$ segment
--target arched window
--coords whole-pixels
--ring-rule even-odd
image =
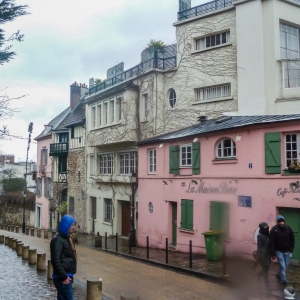
[[[169,103],[172,109],[173,108],[174,108],[176,104],[176,93],[174,89],[171,89],[169,93]]]
[[[236,157],[236,145],[234,141],[231,139],[229,138],[221,140],[218,144],[217,151],[217,158],[227,158]]]

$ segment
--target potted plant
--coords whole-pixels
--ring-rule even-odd
[[[297,159],[293,159],[291,164],[288,169],[290,173],[300,173],[300,161]]]

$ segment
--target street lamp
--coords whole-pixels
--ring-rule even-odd
[[[23,216],[22,229],[22,233],[25,234],[25,203],[26,195],[26,191],[25,189],[22,193],[23,197]]]
[[[137,181],[137,175],[136,173],[132,173],[130,177],[130,182],[132,191],[131,200],[131,216],[130,220],[131,222],[130,237],[129,242],[131,247],[135,247],[136,245],[136,238],[135,219],[135,188]]]

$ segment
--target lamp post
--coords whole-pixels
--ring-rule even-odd
[[[130,177],[130,181],[132,193],[131,198],[131,216],[130,220],[131,222],[130,237],[129,242],[132,248],[136,246],[136,238],[135,219],[135,188],[137,181],[137,175],[136,173],[132,173]]]
[[[23,197],[23,214],[22,229],[22,233],[25,234],[25,205],[26,195],[26,191],[25,189],[22,193]]]

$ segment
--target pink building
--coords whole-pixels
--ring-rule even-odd
[[[146,246],[146,237],[149,236],[150,247],[165,249],[166,238],[173,249],[186,252],[189,250],[189,241],[192,241],[193,252],[206,253],[203,232],[214,229],[226,230],[225,246],[229,254],[235,252],[249,254],[256,248],[256,238],[258,224],[264,220],[273,226],[277,213],[285,216],[288,224],[293,228],[296,236],[296,248],[293,254],[293,259],[300,260],[300,236],[296,233],[300,232],[300,173],[295,173],[289,167],[294,159],[300,159],[300,115],[280,115],[276,116],[244,116],[222,117],[210,121],[201,116],[199,124],[185,129],[139,142],[138,207],[138,245]]]

